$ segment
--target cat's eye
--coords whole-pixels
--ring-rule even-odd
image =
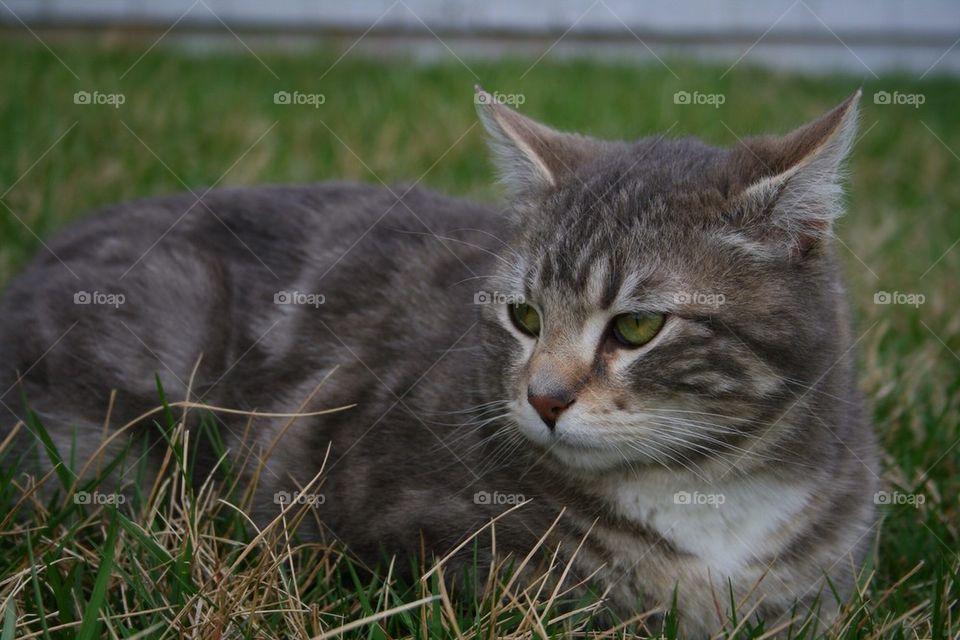
[[[622,344],[633,347],[641,346],[651,341],[661,329],[665,321],[665,315],[653,313],[629,313],[619,315],[614,318],[612,325],[612,331],[615,338]]]
[[[520,330],[532,336],[539,336],[540,332],[540,317],[535,308],[528,304],[522,303],[510,305],[510,311],[513,321]]]

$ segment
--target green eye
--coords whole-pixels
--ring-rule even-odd
[[[631,313],[615,316],[613,323],[613,333],[617,340],[626,345],[635,347],[644,345],[654,338],[663,326],[666,317],[662,314]]]
[[[538,312],[531,305],[523,303],[509,305],[512,319],[520,330],[533,336],[539,336],[540,332],[540,318]]]

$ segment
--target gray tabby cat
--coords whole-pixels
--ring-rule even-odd
[[[110,390],[118,390],[111,423],[118,426],[157,406],[156,372],[171,401],[189,399],[217,406],[277,413],[308,412],[345,403],[357,406],[339,413],[298,419],[256,418],[247,444],[238,441],[248,418],[221,413],[221,432],[236,454],[266,456],[254,505],[262,521],[278,515],[275,493],[307,487],[326,460],[313,536],[334,536],[368,564],[387,554],[445,553],[500,513],[525,501],[496,523],[496,550],[523,556],[561,514],[545,543],[596,585],[619,616],[669,604],[676,589],[686,632],[700,636],[721,627],[731,594],[771,626],[794,608],[818,606],[826,623],[837,609],[826,580],[843,595],[850,592],[874,522],[875,442],[854,378],[850,321],[830,228],[841,211],[841,169],[855,134],[858,93],[817,120],[785,136],[752,138],[731,149],[714,148],[692,139],[609,142],[558,132],[509,110],[478,89],[478,108],[512,196],[507,212],[413,188],[402,192],[336,184],[217,189],[206,194],[153,198],[112,207],[67,229],[11,283],[0,306],[0,386],[7,428],[24,415],[23,396],[53,434],[57,446],[82,461],[98,446]],[[158,443],[157,427],[142,423],[136,436]],[[490,535],[477,536],[482,564],[489,553]],[[451,562],[466,563],[474,550],[468,545]]]

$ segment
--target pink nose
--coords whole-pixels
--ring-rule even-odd
[[[564,411],[575,402],[575,400],[564,394],[534,394],[528,390],[528,401],[538,413],[548,428],[552,430],[555,426],[557,420]]]

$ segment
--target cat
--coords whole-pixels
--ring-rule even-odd
[[[112,389],[111,425],[123,425],[157,406],[156,374],[170,402],[187,400],[271,416],[217,414],[222,435],[234,454],[252,455],[262,462],[253,515],[268,522],[290,501],[308,496],[318,517],[304,525],[307,537],[332,537],[368,564],[389,555],[448,554],[452,570],[492,554],[489,524],[495,518],[496,552],[521,558],[540,541],[604,593],[607,606],[622,617],[679,600],[681,626],[698,637],[720,629],[732,598],[768,625],[810,607],[827,624],[850,589],[872,536],[878,450],[863,400],[856,389],[851,319],[831,233],[842,207],[843,168],[856,131],[859,91],[820,118],[786,135],[749,138],[729,149],[659,135],[634,142],[609,142],[555,130],[510,109],[478,87],[475,101],[510,199],[503,210],[410,187],[396,190],[343,184],[231,188],[142,200],[110,207],[63,230],[10,284],[0,304],[0,388],[5,427],[25,418],[25,397],[61,449],[81,461],[97,449]],[[154,444],[160,441],[148,419],[129,432]],[[275,414],[308,413],[343,405],[343,411],[293,418]],[[239,438],[250,419],[249,442]]]

